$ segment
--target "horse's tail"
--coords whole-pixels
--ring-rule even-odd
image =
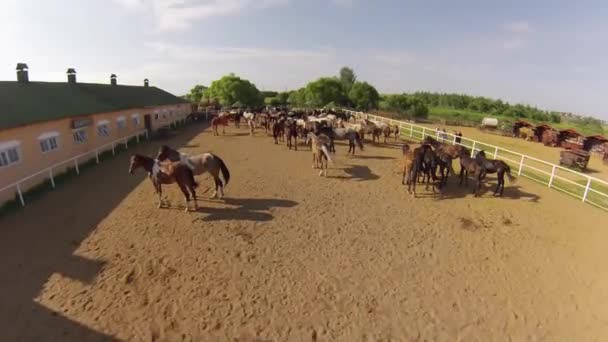
[[[230,173],[226,165],[222,159],[216,155],[213,155],[213,157],[217,159],[220,165],[221,172],[224,179],[224,186],[227,186],[229,182],[230,178]]]
[[[328,160],[333,163],[333,160],[331,158],[330,153],[326,145],[324,143],[321,147],[322,152],[323,152]]]
[[[516,183],[517,179],[517,178],[512,175],[511,172],[509,165],[503,162],[505,166],[506,173],[508,178],[511,183]]]

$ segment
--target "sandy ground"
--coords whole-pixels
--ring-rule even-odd
[[[224,158],[233,175],[225,201],[201,201],[202,207],[198,213],[184,213],[177,187],[166,188],[175,209],[156,209],[152,186],[143,174],[128,175],[128,153],[105,162],[0,222],[0,341],[232,341],[239,338],[262,341],[599,341],[608,340],[608,276],[604,263],[608,256],[607,213],[523,179],[515,185],[507,185],[504,198],[493,198],[489,192],[479,199],[457,186],[454,178],[444,196],[438,197],[422,190],[422,198],[413,199],[406,194],[397,171],[399,150],[391,146],[369,147],[360,157],[345,157],[346,146],[338,146],[338,159],[326,180],[310,168],[310,151],[291,151],[261,134],[252,138],[232,127],[226,131],[239,134],[217,137],[196,125],[167,142],[187,153],[213,151]],[[152,154],[159,144],[154,141],[131,150]],[[202,191],[211,186],[211,179],[199,176]]]

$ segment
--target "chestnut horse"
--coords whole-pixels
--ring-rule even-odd
[[[225,127],[228,126],[229,120],[230,119],[229,115],[225,115],[221,116],[217,116],[215,117],[211,120],[211,124],[213,129],[214,135],[219,135],[218,128],[218,126],[222,125],[222,134],[225,134]]]
[[[192,170],[187,166],[178,162],[161,163],[157,160],[138,154],[131,156],[130,162],[129,173],[133,175],[135,170],[141,167],[147,171],[153,184],[158,196],[158,208],[161,208],[163,204],[162,195],[162,184],[172,184],[177,183],[186,200],[186,212],[190,210],[190,195],[194,201],[194,210],[196,211],[198,208],[195,189],[199,186],[194,179]]]

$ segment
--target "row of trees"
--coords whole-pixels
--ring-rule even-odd
[[[233,106],[258,107],[264,104],[274,106],[289,105],[299,107],[349,107],[361,110],[369,110],[379,108],[396,112],[403,116],[413,118],[427,118],[429,113],[429,108],[439,107],[476,112],[492,115],[519,118],[526,118],[537,121],[548,121],[556,123],[561,122],[561,115],[557,113],[544,111],[534,107],[519,104],[513,105],[500,100],[456,94],[421,92],[410,94],[387,95],[381,96],[373,86],[366,82],[358,81],[353,69],[344,66],[336,77],[323,77],[309,83],[305,87],[292,91],[285,92],[261,91],[252,83],[233,74],[229,74],[211,83],[208,88],[202,85],[197,85],[184,97],[193,102],[204,102],[226,106]]]
[[[467,95],[424,92],[417,92],[412,95],[422,100],[425,105],[432,107],[441,107],[485,113],[500,116],[504,116],[518,118],[526,118],[538,121],[550,121],[556,123],[561,122],[561,116],[559,113],[544,111],[534,107],[520,104],[512,105],[499,99],[497,100],[481,97],[475,97]]]

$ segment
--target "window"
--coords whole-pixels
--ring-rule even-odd
[[[21,158],[20,157],[20,152],[19,148],[20,144],[18,141],[11,141],[6,143],[0,143],[0,167],[5,167],[19,162]]]
[[[117,120],[117,128],[120,129],[124,129],[126,126],[126,121],[125,117],[119,117],[115,120]]]
[[[106,120],[102,120],[97,123],[97,132],[100,137],[106,137],[110,135],[109,122]]]
[[[133,114],[132,117],[134,127],[139,127],[140,123],[140,121],[139,114]]]
[[[59,133],[57,132],[47,132],[38,136],[39,144],[42,152],[45,153],[58,149],[58,139]]]
[[[76,143],[83,143],[87,141],[87,133],[85,129],[80,129],[78,130],[74,130],[73,133],[73,138]]]

